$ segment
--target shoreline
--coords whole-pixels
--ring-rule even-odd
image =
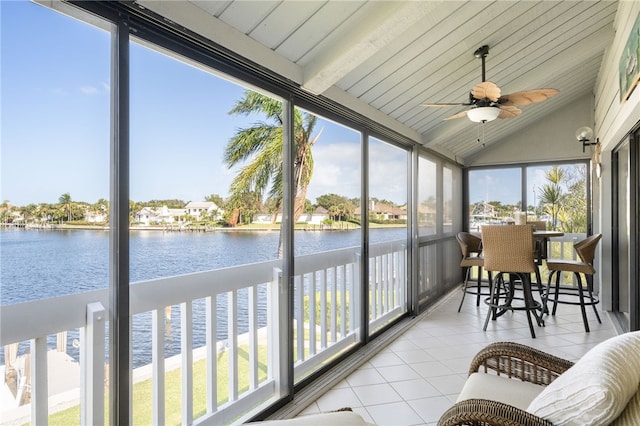
[[[182,228],[167,226],[159,226],[155,225],[145,226],[136,225],[128,227],[130,231],[151,231],[174,232],[250,232],[254,231],[259,232],[280,232],[280,225],[251,226],[247,227],[242,226],[236,227],[204,227]],[[110,231],[109,225],[71,225],[65,224],[43,225],[24,225],[4,224],[0,224],[0,229],[12,229],[35,230],[53,231],[64,230],[85,230]],[[343,226],[330,226],[317,224],[297,225],[294,229],[295,231],[316,232],[325,232],[348,231],[360,230],[361,226],[349,222],[349,225]],[[392,228],[399,228],[406,227],[406,224],[375,224],[371,229]]]

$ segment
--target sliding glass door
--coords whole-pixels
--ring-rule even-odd
[[[640,183],[639,171],[640,163],[640,129],[628,137],[612,154],[613,170],[613,191],[612,216],[614,225],[613,230],[613,258],[612,305],[613,311],[625,330],[640,330],[640,287],[638,283],[639,269],[638,248],[639,244],[637,211],[638,207],[638,195]]]

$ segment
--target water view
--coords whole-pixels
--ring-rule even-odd
[[[1,306],[104,288],[108,288],[108,261],[109,233],[105,231],[87,230],[58,230],[54,231],[7,229],[0,231],[0,260],[2,267],[0,274],[0,300]],[[279,235],[277,231],[172,232],[153,231],[132,231],[130,235],[131,283],[157,278],[210,270],[242,264],[261,262],[277,258]],[[360,245],[360,231],[313,232],[297,231],[295,235],[296,256]],[[133,360],[135,367],[148,364],[150,360],[150,313],[134,316],[132,324]],[[179,352],[180,342],[180,313],[177,307],[172,309],[165,339],[166,356],[170,356]],[[196,302],[194,306],[194,347],[204,346],[204,304]],[[399,240],[406,237],[406,229],[402,228],[370,230],[371,241]],[[219,299],[218,340],[226,339],[226,310]],[[78,360],[78,330],[70,331],[67,339],[69,355]],[[240,323],[238,332],[245,332],[248,325]],[[50,346],[55,348],[56,336],[50,336]],[[28,345],[22,342],[20,352],[26,351]],[[263,325],[266,320],[263,314],[259,321]],[[246,294],[240,292],[241,303]],[[266,299],[263,291],[260,299]]]

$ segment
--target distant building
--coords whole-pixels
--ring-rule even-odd
[[[374,215],[377,220],[407,220],[407,214],[406,207],[398,207],[390,205],[386,203],[376,203],[371,200],[369,208],[369,214]],[[361,218],[361,207],[356,207],[354,214],[357,218]]]
[[[105,212],[101,211],[87,211],[85,215],[85,218],[87,222],[92,223],[103,223],[107,222],[107,215]]]
[[[210,201],[196,202],[191,201],[185,207],[186,214],[192,216],[196,218],[200,218],[203,214],[216,220],[221,219],[223,210],[219,208],[216,203]]]
[[[303,213],[297,222],[302,222],[310,224],[322,224],[324,220],[329,218],[328,210],[320,206],[319,206],[311,213]]]
[[[297,223],[320,224],[329,217],[328,211],[322,207],[318,206],[313,212],[309,213],[303,212],[297,221]],[[270,224],[273,220],[273,213],[258,213],[254,218],[253,223],[259,223]],[[277,212],[275,223],[282,223],[282,212]]]
[[[183,216],[185,216],[185,209],[169,209],[166,205],[160,208],[144,207],[136,214],[135,221],[140,224],[148,225],[157,224],[167,224],[178,223],[182,221]]]

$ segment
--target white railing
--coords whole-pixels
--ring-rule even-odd
[[[265,262],[134,283],[130,287],[130,309],[135,321],[148,321],[142,327],[150,331],[151,365],[138,369],[148,371],[152,389],[151,424],[165,425],[166,377],[173,368],[180,368],[181,424],[228,424],[245,420],[286,392],[286,357],[282,352],[288,349],[284,313],[287,302],[280,269],[281,261]],[[80,382],[75,405],[80,405],[80,424],[104,424],[105,362],[105,346],[108,323],[109,296],[107,289],[5,306],[0,309],[0,345],[5,346],[29,341],[29,359],[23,375],[31,378],[24,386],[30,391],[31,401],[25,407],[0,407],[0,423],[18,423],[47,424],[54,395],[50,395],[47,370],[55,367],[48,359],[48,336],[79,329]],[[296,379],[303,377],[359,340],[361,302],[359,249],[350,248],[297,257],[295,261],[294,296],[296,331],[294,350]],[[407,278],[405,246],[399,243],[384,243],[370,248],[370,324],[382,322],[404,310]],[[165,336],[168,320],[167,307],[179,307],[180,347],[176,367],[165,358]],[[194,419],[194,361],[201,358],[206,366],[206,412]],[[205,330],[205,347],[193,349],[193,330],[198,327]],[[225,399],[218,394],[219,372],[227,375],[221,379],[228,382]],[[226,321],[226,339],[221,342],[217,335]],[[224,350],[227,361],[223,369],[217,365]],[[246,323],[247,333],[239,333],[239,318]],[[240,375],[241,357],[246,364],[247,375]],[[203,307],[203,315],[193,315]],[[141,375],[135,370],[131,380]],[[134,391],[133,408],[135,416],[136,403]],[[19,414],[27,406],[29,412]]]
[[[299,380],[326,363],[328,359],[342,352],[360,340],[360,316],[362,299],[360,285],[360,250],[356,248],[349,248],[296,257],[295,262],[294,290],[295,346],[295,379]],[[406,245],[402,242],[388,242],[371,245],[369,252],[369,322],[370,330],[375,330],[406,312],[407,259]]]
[[[360,279],[360,248],[349,248],[308,255],[295,257],[294,288],[294,317],[296,325],[294,331],[294,358],[295,362],[294,371],[295,380],[301,379],[326,362],[328,358],[341,352],[358,341],[359,321]]]
[[[151,312],[150,330],[152,345],[151,377],[153,406],[151,422],[155,425],[165,424],[165,377],[167,372],[164,355],[165,315],[166,307],[178,305],[180,309],[181,413],[183,424],[193,424],[193,330],[194,326],[193,307],[195,301],[202,299],[205,306],[206,358],[206,413],[198,422],[215,424],[230,423],[266,401],[280,396],[279,373],[279,346],[271,343],[281,341],[279,321],[267,316],[267,342],[259,342],[257,288],[264,286],[267,292],[267,314],[278,313],[281,302],[278,297],[280,280],[279,262],[272,261],[205,272],[133,283],[130,290],[131,315]],[[31,423],[47,424],[49,400],[47,378],[47,336],[60,332],[80,328],[81,400],[81,424],[104,424],[104,376],[105,354],[104,348],[108,301],[107,289],[2,307],[0,319],[2,326],[0,342],[3,346],[17,342],[30,341],[30,359]],[[224,348],[227,356],[228,386],[226,400],[219,403],[217,394],[218,370],[217,363],[219,348]],[[249,331],[239,339],[238,332],[238,294],[241,290],[249,292],[245,308],[249,318]],[[217,337],[218,301],[220,297],[227,298],[227,342],[222,346]],[[249,389],[241,393],[238,388],[238,362],[241,350],[248,352]],[[258,355],[259,344],[269,344],[268,359],[260,359]],[[258,367],[259,363],[267,363],[268,369],[266,377],[258,380]],[[233,404],[241,400],[243,404]]]
[[[369,253],[369,327],[372,332],[377,330],[399,316],[405,313],[407,308],[406,301],[406,295],[408,279],[407,266],[407,256],[406,243],[402,241],[375,244],[370,246]]]

